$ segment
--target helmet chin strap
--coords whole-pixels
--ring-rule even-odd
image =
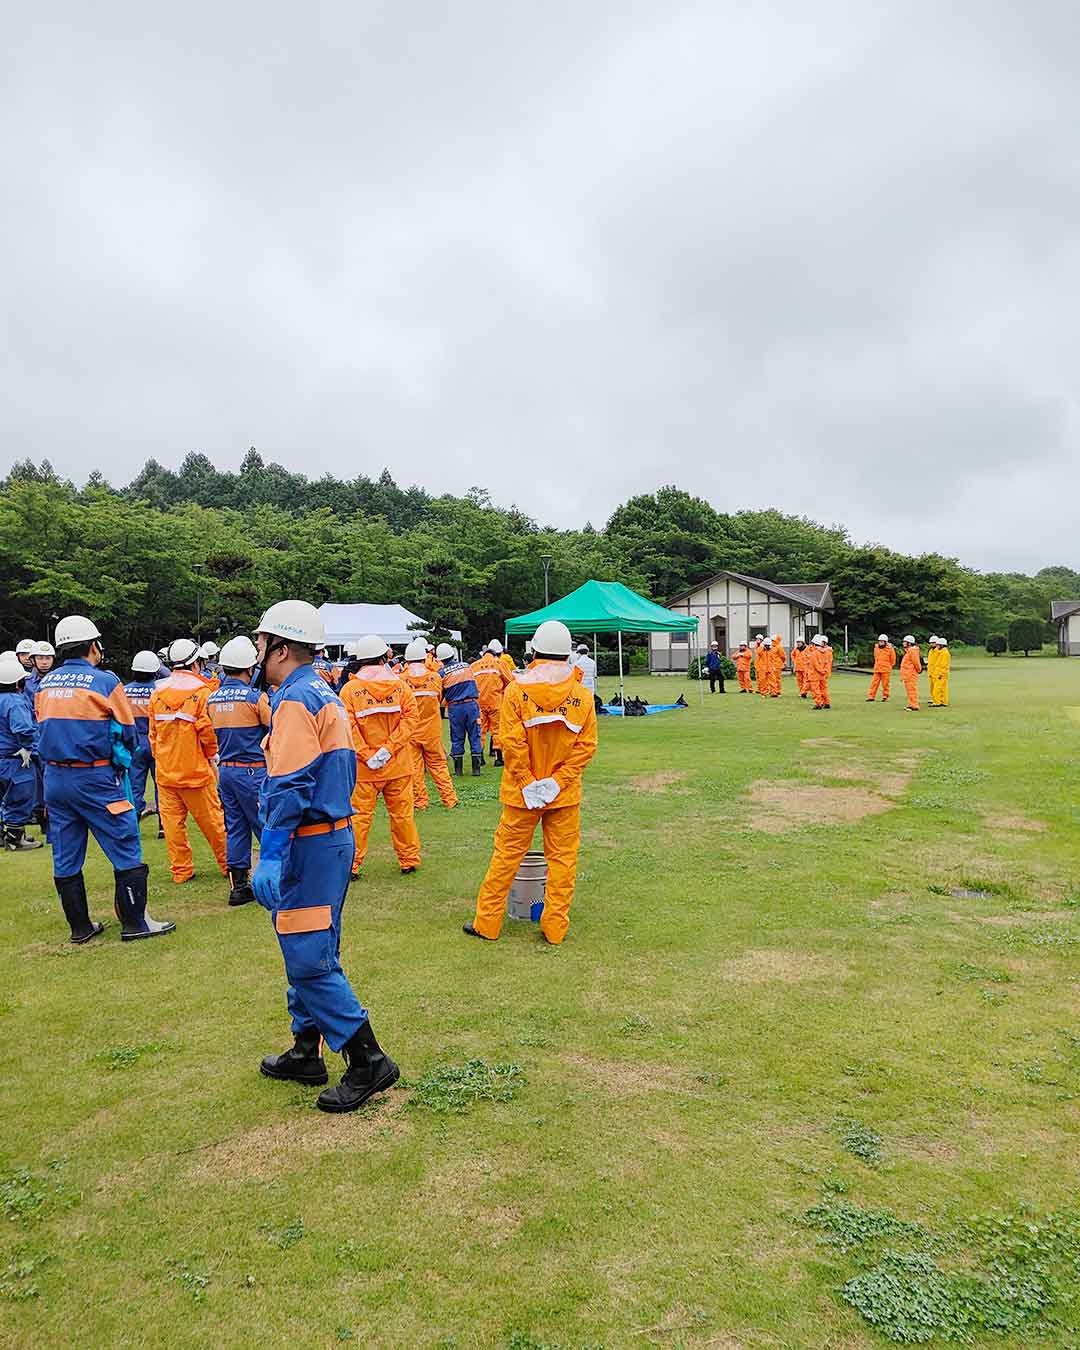
[[[287,644],[279,638],[268,643],[263,659],[260,664],[257,678],[252,686],[259,691],[267,691],[270,687],[268,681],[268,665],[270,656],[275,652],[284,648]]]

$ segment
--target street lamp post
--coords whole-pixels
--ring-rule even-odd
[[[549,604],[549,573],[553,560],[553,555],[542,555],[541,560],[544,571],[544,583],[545,597],[544,601],[545,607]]]
[[[196,641],[201,644],[201,592],[200,575],[204,569],[202,564],[192,564],[192,571],[195,575],[196,581]]]

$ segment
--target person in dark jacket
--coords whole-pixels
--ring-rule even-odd
[[[706,667],[711,693],[716,693],[718,684],[720,694],[725,693],[722,658],[717,641],[711,643],[705,659]]]

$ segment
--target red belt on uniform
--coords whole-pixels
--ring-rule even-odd
[[[108,766],[112,762],[108,759],[102,759],[90,762],[66,761],[46,761],[50,766],[82,768],[92,768]]]
[[[347,827],[351,824],[352,816],[333,822],[325,822],[298,827],[294,832],[294,837],[304,837],[331,833]]]
[[[240,768],[265,767],[265,761],[221,761],[218,767],[236,767]]]

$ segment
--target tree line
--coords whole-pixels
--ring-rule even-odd
[[[501,634],[505,618],[540,607],[544,601],[543,557],[550,557],[551,597],[564,595],[587,579],[618,580],[661,603],[725,568],[781,582],[831,581],[837,608],[827,623],[838,639],[846,622],[853,642],[889,633],[936,631],[978,644],[1019,618],[1035,619],[1049,638],[1049,600],[1080,596],[1080,575],[1065,566],[1044,568],[1035,575],[980,573],[943,554],[905,555],[875,544],[856,544],[845,528],[771,510],[724,512],[674,486],[628,499],[603,526],[564,530],[540,524],[516,506],[498,507],[479,486],[458,497],[398,485],[387,470],[377,477],[311,479],[264,460],[251,448],[237,473],[219,471],[205,455],[192,453],[175,472],[151,459],[126,487],[114,488],[96,471],[81,489],[56,475],[47,461],[17,463],[0,486],[0,566],[7,581],[0,636],[5,644],[51,631],[54,615],[82,611],[95,618],[122,652],[159,645],[180,632],[214,637],[248,630],[268,603],[286,596],[337,602],[403,603],[442,630],[461,629],[470,644]]]

